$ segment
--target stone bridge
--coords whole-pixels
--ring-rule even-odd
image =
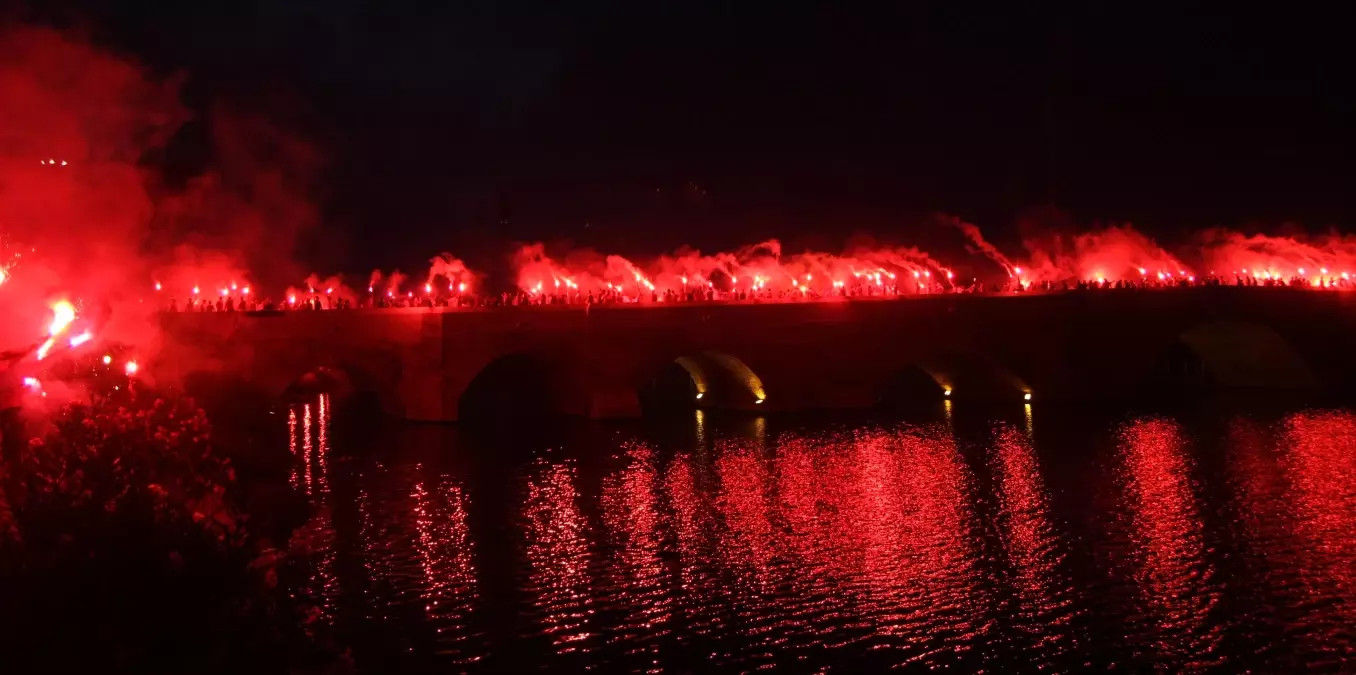
[[[1219,389],[1346,391],[1356,379],[1356,293],[1225,287],[1192,289],[1101,291],[1003,297],[952,295],[903,299],[774,304],[719,304],[513,308],[483,311],[424,309],[164,314],[165,344],[146,372],[167,383],[233,382],[268,396],[339,382],[373,396],[385,413],[410,420],[447,421],[529,411],[607,418],[633,417],[648,408],[678,405],[775,411],[868,407],[884,401],[936,401],[941,398],[1005,400],[1088,400]]]

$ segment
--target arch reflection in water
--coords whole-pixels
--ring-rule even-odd
[[[1126,625],[1134,643],[1154,653],[1152,662],[1175,670],[1198,669],[1219,664],[1218,650],[1222,637],[1222,627],[1210,617],[1222,594],[1213,567],[1206,557],[1204,529],[1190,474],[1192,468],[1181,427],[1175,422],[1158,418],[1141,418],[1125,424],[1119,429],[1121,507],[1128,516],[1130,559],[1117,562],[1129,566],[1128,575],[1136,587],[1144,613],[1143,620]]]

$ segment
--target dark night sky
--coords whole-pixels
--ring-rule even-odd
[[[351,266],[401,263],[437,250],[476,251],[510,239],[562,238],[623,251],[654,252],[687,243],[714,249],[777,235],[792,242],[834,242],[859,229],[906,242],[922,239],[913,229],[928,212],[944,211],[975,221],[1001,240],[1023,213],[1053,202],[1079,221],[1130,221],[1161,236],[1183,228],[1294,220],[1313,227],[1352,224],[1356,105],[1348,34],[1356,16],[1351,6],[1307,14],[1293,6],[1236,3],[1224,13],[1132,2],[1052,11],[1026,7],[1029,3],[903,3],[899,4],[611,1],[565,3],[260,0],[66,0],[65,15],[83,14],[100,40],[136,54],[158,68],[185,70],[195,104],[220,98],[256,107],[317,141],[329,156],[326,238],[342,242]]]

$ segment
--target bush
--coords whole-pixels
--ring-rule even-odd
[[[122,395],[64,408],[53,416],[46,428],[0,462],[0,588],[6,599],[0,638],[10,663],[29,663],[32,670],[60,671],[93,665],[146,672],[260,671],[261,662],[285,669],[302,641],[295,609],[276,592],[278,555],[263,539],[251,537],[232,461],[215,448],[206,414],[190,401],[140,398],[124,390]]]

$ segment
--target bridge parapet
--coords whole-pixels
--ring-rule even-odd
[[[1345,387],[1356,372],[1351,340],[1356,333],[1356,294],[1276,289],[1205,288],[1156,291],[1110,291],[1013,297],[939,296],[901,300],[764,304],[595,307],[530,307],[485,311],[423,309],[164,314],[165,347],[151,365],[156,376],[184,383],[201,373],[238,380],[267,395],[279,395],[319,369],[343,372],[379,398],[386,413],[411,420],[456,421],[478,391],[498,391],[558,412],[596,417],[625,417],[639,414],[648,390],[666,370],[683,369],[697,405],[780,411],[872,405],[891,386],[923,372],[940,397],[949,389],[956,398],[1017,398],[1029,392],[1043,400],[1116,397],[1181,382],[1184,369],[1199,384],[1228,388],[1325,389]]]

